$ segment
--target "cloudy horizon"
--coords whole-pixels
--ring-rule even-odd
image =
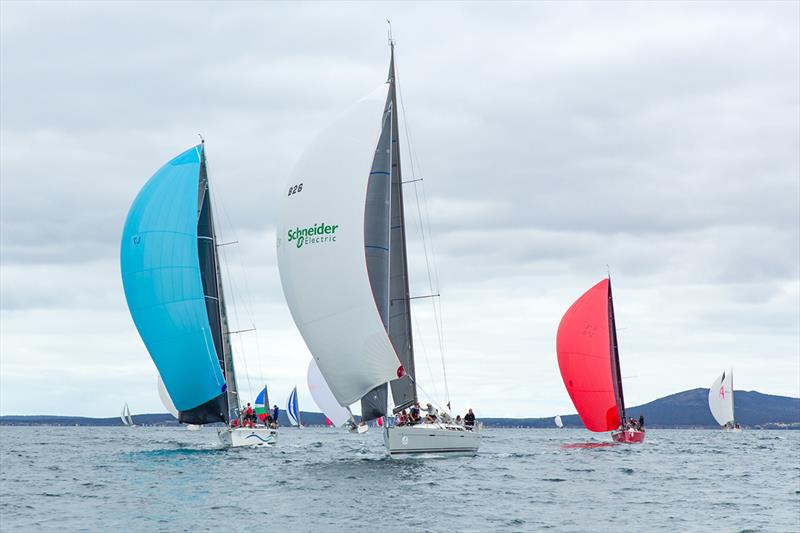
[[[441,286],[448,386],[455,410],[473,406],[479,416],[548,416],[575,412],[558,373],[554,331],[568,306],[612,269],[626,403],[633,406],[682,390],[708,386],[724,369],[735,368],[737,389],[798,397],[800,390],[800,4],[794,3],[323,3],[5,3],[0,8],[0,414],[116,415],[126,401],[135,413],[163,412],[156,391],[156,372],[127,311],[119,271],[119,241],[129,206],[145,181],[169,159],[206,137],[212,190],[223,240],[239,242],[223,248],[234,329],[259,328],[234,339],[243,398],[250,402],[265,381],[280,404],[297,384],[301,410],[316,410],[304,384],[310,355],[293,323],[282,294],[275,255],[276,210],[293,165],[318,132],[350,104],[384,81],[388,66],[385,19],[392,19],[405,120],[413,150],[401,139],[405,177],[423,178]],[[444,388],[429,302],[414,303],[418,377],[424,390],[443,404]],[[412,294],[428,293],[425,261],[417,232],[417,204],[407,199]]]

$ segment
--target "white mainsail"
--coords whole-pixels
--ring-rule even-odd
[[[563,423],[561,418],[560,415],[556,415],[554,419],[554,421],[555,425],[559,428],[563,428]]]
[[[350,414],[348,410],[340,405],[334,396],[320,371],[316,361],[312,358],[309,364],[307,375],[307,384],[312,397],[316,405],[331,422],[336,427],[343,426],[350,418]]]
[[[364,221],[367,183],[382,125],[381,119],[389,85],[383,86],[355,104],[338,120],[323,132],[304,154],[292,173],[285,195],[277,229],[277,256],[283,291],[294,320],[339,405],[347,406],[359,400],[370,390],[395,378],[400,364],[380,316],[371,290],[365,258]]]
[[[732,372],[724,372],[721,376],[717,378],[711,386],[709,392],[709,407],[712,414],[716,421],[722,426],[734,424],[733,386],[732,385]]]

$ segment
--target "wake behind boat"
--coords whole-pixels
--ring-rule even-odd
[[[168,397],[177,410],[179,423],[197,425],[222,422],[227,426],[217,432],[224,446],[257,446],[274,444],[276,433],[274,429],[232,427],[232,421],[237,421],[240,413],[239,398],[223,290],[217,240],[207,173],[204,144],[200,144],[177,156],[156,172],[144,186],[132,204],[126,220],[121,243],[121,273],[128,307],[138,331],[159,372]]]
[[[300,160],[290,178],[278,229],[278,262],[284,294],[296,324],[339,406],[346,407],[360,401],[363,426],[354,426],[358,432],[370,420],[389,418],[387,382],[391,387],[395,414],[417,403],[418,398],[411,324],[411,299],[407,263],[406,232],[401,169],[394,45],[390,38],[391,53],[388,80],[368,97],[361,100],[321,135]],[[384,441],[391,456],[415,453],[477,453],[480,432],[442,423],[397,427],[383,422]]]
[[[642,417],[637,425],[626,420],[611,285],[609,278],[601,281],[581,296],[567,311],[560,322],[557,334],[557,350],[559,366],[562,378],[572,401],[583,423],[588,430],[596,432],[612,431],[612,440],[622,443],[642,443],[645,437]]]

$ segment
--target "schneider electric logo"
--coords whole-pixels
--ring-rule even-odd
[[[305,245],[317,244],[336,241],[336,231],[339,225],[328,225],[323,222],[314,226],[304,228],[288,229],[288,242],[296,241],[296,247],[299,248]]]

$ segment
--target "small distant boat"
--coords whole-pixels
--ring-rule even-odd
[[[298,407],[297,391],[297,387],[294,387],[287,400],[287,416],[291,425],[297,427],[302,427]]]
[[[123,230],[120,261],[122,278],[127,304],[137,329],[163,381],[167,395],[174,404],[180,423],[199,425],[222,422],[226,425],[217,432],[223,446],[270,446],[275,443],[276,431],[269,428],[245,428],[234,425],[241,412],[223,288],[221,269],[204,142],[185,151],[167,163],[148,180],[131,205]]]
[[[722,426],[725,431],[732,432],[741,432],[741,427],[735,421],[734,404],[733,371],[731,369],[729,373],[723,372],[721,376],[717,378],[711,386],[709,392],[709,408],[716,421]]]
[[[339,404],[320,371],[316,361],[312,358],[309,364],[307,375],[307,384],[313,400],[316,405],[326,415],[326,425],[336,427],[340,427],[349,421],[351,417],[349,410]]]
[[[558,415],[556,415],[554,419],[554,424],[555,422],[556,427],[561,428],[565,427],[560,416]]]
[[[624,428],[626,420],[610,277],[598,283],[581,296],[567,311],[560,322],[557,334],[557,350],[559,366],[562,378],[572,401],[587,430],[597,432],[611,431],[613,441],[624,443],[642,443],[645,437],[644,429]]]
[[[129,408],[127,403],[125,403],[121,413],[120,417],[124,425],[130,427],[134,427],[135,425]]]

